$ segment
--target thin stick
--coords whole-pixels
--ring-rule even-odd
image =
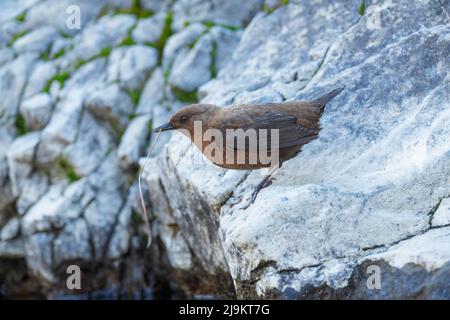
[[[152,236],[151,229],[148,217],[146,208],[143,194],[141,184],[141,177],[149,158],[151,153],[155,146],[161,132],[162,131],[158,131],[156,138],[147,155],[143,165],[141,168],[138,178],[138,185],[140,196],[141,205],[143,210],[142,215],[142,217],[144,221],[146,229],[146,232],[148,237],[147,248],[149,248],[152,242]]]

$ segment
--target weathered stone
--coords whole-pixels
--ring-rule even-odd
[[[140,19],[132,33],[133,40],[139,43],[143,44],[150,43],[154,43],[160,39],[165,23],[167,13],[161,12],[149,18],[144,19]]]
[[[439,206],[436,211],[433,215],[431,222],[432,227],[438,227],[445,226],[450,224],[450,198],[445,198],[440,202]]]
[[[446,246],[436,249],[447,237],[446,219],[442,218],[448,193],[449,151],[448,140],[449,62],[448,14],[442,5],[428,1],[422,3],[386,2],[379,4],[382,28],[374,27],[371,15],[359,18],[357,11],[326,1],[301,1],[278,8],[272,14],[258,14],[246,29],[230,63],[223,68],[216,79],[202,86],[199,94],[203,102],[221,104],[279,101],[286,99],[309,100],[337,87],[346,86],[346,90],[327,106],[321,124],[322,130],[318,139],[304,147],[301,154],[285,163],[271,186],[261,191],[255,203],[247,207],[250,194],[261,177],[261,172],[245,173],[221,170],[206,162],[197,162],[198,151],[176,133],[160,156],[149,167],[155,177],[148,176],[151,197],[166,198],[168,208],[195,256],[205,256],[205,247],[194,242],[191,237],[204,227],[211,233],[206,247],[212,247],[211,241],[218,227],[221,247],[240,298],[318,298],[326,292],[330,298],[401,298],[428,297],[449,298],[443,280],[450,272]],[[367,292],[361,288],[367,281],[357,277],[370,264],[369,259],[382,261],[388,282],[381,294]],[[415,274],[425,281],[415,286]],[[163,187],[154,188],[158,180]],[[208,218],[200,218],[206,210]]]
[[[40,132],[30,133],[17,138],[11,145],[8,151],[8,155],[9,177],[11,182],[13,194],[17,196],[19,195],[25,183],[28,176],[32,171],[33,167],[33,161],[36,150],[40,140]]]
[[[136,109],[136,114],[150,114],[155,105],[159,104],[165,97],[165,93],[164,89],[165,83],[164,76],[161,68],[156,68],[153,72],[150,78],[146,83],[142,91],[139,103]]]
[[[203,25],[199,23],[195,23],[190,25],[185,29],[175,34],[169,38],[164,49],[163,60],[163,64],[165,69],[170,69],[171,66],[179,52],[183,49],[191,45],[205,32],[207,28]]]
[[[50,96],[46,93],[42,93],[34,96],[28,99],[23,101],[20,107],[20,112],[23,116],[27,127],[30,130],[37,130],[42,128],[46,125],[50,118],[53,105],[53,102]]]
[[[205,1],[200,1],[178,0],[173,7],[174,13],[174,28],[178,30],[182,29],[185,23],[194,21],[213,22],[233,26],[241,27],[250,21],[255,14],[261,10],[263,2],[263,0],[250,0],[246,1],[230,0],[224,2],[219,0]]]
[[[150,117],[146,115],[142,115],[144,116],[139,116],[133,119],[122,137],[121,141],[118,148],[117,152],[122,168],[129,169],[132,167],[137,165],[139,159],[143,152],[146,143],[150,134],[149,129],[150,121]]]
[[[168,82],[173,86],[187,92],[191,92],[196,90],[200,86],[206,82],[211,78],[211,66],[213,62],[211,53],[213,49],[212,37],[208,33],[200,38],[191,50],[185,50],[178,54],[173,64]]]
[[[2,241],[6,241],[14,239],[18,234],[20,230],[20,220],[17,218],[13,218],[8,221],[8,223],[1,229],[0,234],[0,240]]]
[[[52,27],[45,26],[38,29],[36,29],[28,33],[14,42],[13,49],[17,52],[23,53],[26,52],[36,52],[42,54],[50,51],[50,46],[55,39],[55,38],[59,36],[57,31]]]
[[[26,86],[24,94],[24,98],[28,98],[42,92],[45,88],[48,82],[57,72],[57,68],[53,62],[49,61],[44,61],[46,62],[41,62],[37,63],[35,67],[31,73]]]
[[[132,113],[134,108],[133,102],[129,96],[117,83],[113,83],[102,89],[93,92],[85,99],[85,106],[96,118],[104,120],[110,123],[113,127],[115,129],[121,132],[125,129],[129,121],[129,117]]]
[[[150,72],[156,65],[158,61],[158,54],[156,49],[141,45],[136,45],[129,47],[121,47],[113,50],[108,68],[107,81],[119,81],[121,85],[131,90],[139,90],[144,81],[148,76]]]

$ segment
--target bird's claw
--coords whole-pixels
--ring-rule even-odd
[[[271,185],[272,183],[273,178],[269,178],[264,180],[256,186],[252,194],[250,203],[253,204],[255,201],[259,192],[263,189]]]

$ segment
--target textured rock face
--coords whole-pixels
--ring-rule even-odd
[[[66,267],[76,263],[83,271],[82,298],[122,297],[155,298],[206,296],[249,298],[449,298],[450,256],[449,176],[450,168],[450,69],[450,3],[446,1],[367,1],[364,17],[358,13],[359,1],[340,3],[327,0],[302,1],[198,1],[194,0],[160,1],[43,1],[29,0],[9,10],[0,10],[0,221],[0,297],[22,295],[57,298],[71,292],[66,289]],[[320,138],[304,148],[301,154],[285,163],[271,186],[263,190],[254,204],[245,209],[248,198],[262,172],[228,171],[212,166],[179,133],[163,134],[144,172],[144,190],[154,237],[151,249],[146,249],[137,188],[137,172],[153,138],[151,129],[162,124],[180,107],[198,100],[223,106],[248,102],[258,103],[310,99],[343,84],[347,88],[325,108]],[[83,18],[80,30],[66,28],[67,6],[78,4]]]
[[[181,135],[174,134],[171,142],[154,164],[159,167],[160,199],[165,193],[169,209],[156,210],[157,216],[171,210],[193,252],[206,255],[211,246],[222,252],[234,282],[237,296],[247,298],[448,298],[449,256],[446,244],[450,236],[448,213],[450,152],[448,141],[450,137],[449,26],[450,5],[447,1],[385,2],[366,5],[366,15],[360,17],[352,7],[327,1],[293,1],[269,14],[259,13],[245,30],[231,61],[214,80],[208,82],[198,90],[202,101],[225,106],[234,103],[311,99],[332,88],[345,85],[347,89],[329,104],[323,117],[321,137],[304,148],[300,155],[285,163],[273,184],[262,191],[254,204],[244,209],[252,189],[260,178],[261,172],[226,172],[205,162],[194,161],[200,155]],[[370,289],[367,283],[374,267],[380,269],[381,289]],[[149,187],[156,196],[154,170],[149,168]],[[209,234],[206,247],[196,244],[201,234]],[[201,206],[193,207],[199,200],[203,201]]]

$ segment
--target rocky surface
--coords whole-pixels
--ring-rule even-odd
[[[200,257],[203,265],[225,270],[221,260],[226,261],[238,298],[448,298],[449,248],[445,245],[450,237],[447,200],[450,195],[449,102],[449,21],[450,3],[446,1],[384,2],[375,7],[365,6],[368,10],[362,18],[352,7],[327,1],[290,1],[289,5],[281,7],[269,14],[259,13],[245,30],[230,63],[216,77],[199,88],[201,101],[225,106],[238,103],[310,99],[338,86],[345,86],[346,90],[329,104],[323,117],[321,137],[304,148],[301,154],[284,165],[273,184],[262,191],[253,205],[245,208],[252,189],[260,178],[261,172],[235,172],[222,170],[198,159],[199,153],[180,135],[174,135],[168,146],[147,170],[152,202],[166,201],[154,211],[161,220],[171,212],[192,252]],[[373,265],[380,268],[381,289],[369,289],[366,285]],[[155,178],[155,166],[160,171]],[[161,188],[154,182],[159,179]]]
[[[342,3],[327,0],[301,1],[197,1],[193,0],[161,1],[74,1],[26,0],[0,13],[0,276],[0,296],[57,298],[75,294],[78,298],[167,298],[171,297],[304,298],[449,298],[450,252],[449,184],[450,72],[450,4],[447,0],[366,2],[366,13],[360,16],[358,0]],[[162,124],[181,106],[199,101],[225,106],[240,103],[310,99],[343,84],[347,89],[329,104],[323,117],[321,137],[303,149],[301,154],[284,164],[272,186],[262,191],[254,204],[245,208],[250,192],[259,179],[261,172],[227,171],[211,166],[181,134],[162,135],[154,155],[146,166],[144,187],[154,236],[152,247],[146,250],[137,189],[137,171],[151,141],[151,128]],[[66,288],[67,267],[74,263],[82,268],[82,290],[74,292]],[[82,15],[81,29],[67,29],[68,5],[77,4]],[[381,288],[369,289],[367,282],[374,268],[380,272]]]

